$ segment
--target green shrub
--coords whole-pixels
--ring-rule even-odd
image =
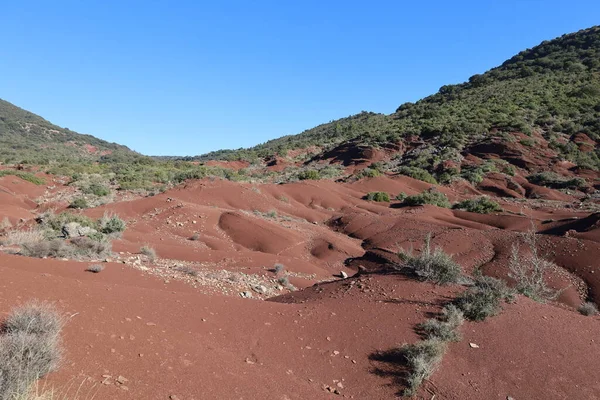
[[[398,168],[398,173],[402,175],[408,176],[414,179],[420,180],[432,184],[436,184],[438,183],[434,177],[426,170],[421,168],[402,166]]]
[[[540,172],[542,173],[537,173],[527,176],[527,179],[530,183],[535,184],[540,186],[544,186],[556,189],[573,189],[575,190],[585,188],[587,185],[587,181],[583,178],[579,177],[571,178],[564,177],[554,173],[550,172]]]
[[[501,308],[500,304],[502,300],[507,301],[513,299],[513,293],[506,285],[504,281],[487,276],[481,276],[476,279],[475,284],[459,295],[454,301],[457,308],[461,310],[465,317],[470,320],[477,321],[482,321],[491,316],[498,314]]]
[[[298,179],[303,180],[317,180],[321,179],[321,174],[316,170],[304,170],[306,171],[301,171],[298,175]]]
[[[358,179],[367,178],[371,178],[376,177],[381,175],[381,173],[379,170],[370,168],[366,168],[362,170],[357,174]]]
[[[116,215],[110,215],[106,214],[101,218],[99,219],[98,223],[98,227],[101,232],[105,234],[109,234],[120,233],[124,232],[126,228],[126,223]]]
[[[446,253],[439,247],[432,251],[430,242],[431,240],[431,235],[428,235],[425,240],[424,246],[422,250],[418,255],[414,256],[409,252],[401,252],[399,255],[404,264],[401,268],[410,268],[420,280],[431,281],[437,284],[458,283],[462,276],[462,270],[461,266],[452,260],[452,257]]]
[[[427,339],[437,339],[448,342],[451,341],[456,342],[461,340],[461,336],[457,329],[463,324],[464,320],[462,311],[455,306],[451,304],[443,308],[442,315],[439,319],[429,319],[421,324],[417,325],[417,330]]]
[[[429,204],[434,205],[440,207],[449,208],[450,204],[448,199],[445,194],[444,194],[432,188],[426,191],[425,191],[418,195],[408,196],[404,199],[403,204],[410,206],[416,206],[420,205]]]
[[[478,198],[465,200],[455,204],[453,207],[455,209],[460,209],[475,213],[486,214],[493,212],[501,212],[502,209],[498,203],[485,196],[483,196]]]
[[[88,208],[88,204],[85,198],[77,198],[71,202],[69,206],[69,208],[78,209],[83,209]]]
[[[404,192],[400,192],[399,194],[395,196],[395,199],[399,201],[404,202],[404,200],[405,200],[407,196]]]
[[[92,194],[101,197],[106,196],[110,194],[110,189],[107,187],[97,183],[93,183],[83,189],[83,192],[87,194]]]
[[[48,228],[54,231],[61,232],[62,228],[68,223],[75,222],[82,226],[90,227],[95,229],[97,225],[95,221],[84,215],[80,214],[76,214],[68,212],[63,212],[63,213],[56,215],[48,213],[39,217],[38,220],[43,226]]]
[[[365,199],[369,201],[382,202],[390,202],[390,198],[388,193],[384,192],[371,192],[366,195]]]
[[[429,339],[413,344],[405,344],[399,350],[400,354],[404,357],[407,367],[409,371],[407,375],[407,387],[403,394],[406,396],[411,396],[415,394],[422,383],[431,376],[441,361],[446,350],[447,346],[445,342],[438,339]]]

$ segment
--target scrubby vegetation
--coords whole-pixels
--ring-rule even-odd
[[[365,197],[365,199],[369,201],[380,202],[390,202],[390,198],[388,193],[384,192],[369,192]]]
[[[471,212],[483,214],[487,214],[493,212],[501,212],[502,209],[498,203],[485,196],[474,199],[465,200],[455,204],[452,208],[457,209],[465,210]]]
[[[417,325],[417,330],[423,335],[425,339],[439,339],[448,342],[460,341],[461,337],[458,328],[463,324],[464,320],[462,311],[452,304],[448,304],[442,311],[442,315],[436,319],[429,319],[421,324]]]
[[[0,400],[24,400],[33,398],[32,391],[36,381],[55,369],[61,360],[61,350],[59,337],[64,321],[62,316],[56,311],[54,307],[46,303],[33,302],[14,309],[4,322],[2,332],[0,336]]]
[[[403,394],[406,396],[413,396],[422,383],[431,376],[441,361],[447,349],[447,344],[443,340],[437,339],[428,339],[412,344],[405,344],[399,350],[400,355],[405,358],[406,365],[409,371],[408,375],[406,379],[407,383],[407,387]]]
[[[154,262],[157,256],[155,249],[149,246],[150,245],[145,245],[140,248],[140,253],[146,256],[150,262]]]
[[[26,181],[30,182],[34,184],[39,185],[45,184],[45,180],[34,175],[34,174],[22,171],[14,170],[9,170],[11,169],[7,170],[0,170],[0,177],[7,176],[15,176],[20,178]]]
[[[428,204],[434,205],[439,207],[450,208],[450,203],[446,195],[433,188],[430,189],[419,194],[405,197],[402,204],[409,206],[417,206],[421,205]]]
[[[434,177],[426,170],[421,168],[404,166],[401,166],[397,171],[399,174],[408,176],[412,178],[416,179],[432,184],[436,184],[438,183]]]
[[[412,252],[400,252],[400,256],[402,263],[400,270],[407,268],[416,275],[420,280],[431,281],[437,284],[457,283],[462,277],[462,267],[454,261],[451,256],[444,252],[441,248],[437,247],[433,250],[431,248],[431,235],[427,235],[424,245],[419,255],[413,255]]]
[[[504,281],[488,276],[478,276],[474,284],[465,291],[460,294],[454,301],[455,306],[459,308],[467,319],[475,321],[482,321],[491,316],[498,314],[501,309],[501,302],[514,299],[514,293],[506,285]]]
[[[523,236],[526,246],[525,252],[521,252],[521,247],[519,243],[513,243],[511,250],[511,255],[509,261],[509,277],[515,280],[516,284],[516,291],[539,302],[543,302],[554,299],[561,293],[549,286],[545,277],[548,271],[559,268],[555,264],[541,256],[538,248],[536,235],[533,229]]]
[[[37,218],[38,226],[25,231],[12,231],[7,233],[4,244],[20,246],[19,254],[31,257],[48,257],[78,259],[99,259],[109,257],[112,253],[111,239],[121,234],[125,229],[125,223],[117,216],[107,214],[95,221],[83,215],[67,212],[59,214],[47,213]]]
[[[567,178],[551,172],[540,172],[542,173],[537,173],[527,176],[527,180],[531,183],[556,189],[581,189],[587,186],[587,183],[585,179],[580,177],[571,178]]]
[[[522,132],[529,136],[535,131],[542,135],[561,158],[572,161],[582,168],[599,169],[600,162],[598,146],[590,152],[581,152],[570,136],[578,132],[583,132],[596,142],[600,137],[600,82],[597,77],[600,67],[600,27],[593,27],[549,41],[519,53],[499,66],[483,74],[473,75],[466,83],[442,86],[437,93],[414,103],[403,103],[392,116],[365,112],[325,124],[296,135],[282,137],[248,149],[219,151],[202,156],[197,159],[254,160],[275,154],[285,156],[288,150],[309,147],[330,148],[344,141],[353,140],[357,143],[375,146],[393,145],[408,137],[417,137],[427,142],[417,150],[408,152],[400,161],[402,166],[422,168],[434,176],[444,160],[460,160],[460,152],[471,142],[485,142],[493,137],[512,137],[511,132]],[[480,183],[486,173],[485,168],[462,171],[462,176],[474,183]],[[527,146],[534,143],[534,138],[518,139]],[[450,171],[443,171],[445,181],[454,174]]]

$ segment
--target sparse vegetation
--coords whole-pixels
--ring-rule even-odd
[[[460,309],[466,318],[473,321],[482,321],[499,313],[501,309],[501,301],[508,301],[513,299],[514,293],[506,285],[504,281],[488,276],[478,276],[474,284],[455,299],[453,303]]]
[[[554,299],[561,293],[549,287],[546,280],[546,274],[551,270],[558,268],[555,264],[543,258],[539,253],[535,231],[533,229],[524,235],[525,242],[527,247],[527,254],[521,254],[521,246],[517,243],[513,243],[509,263],[509,276],[516,281],[516,291],[539,302],[543,302]]]
[[[578,190],[587,187],[587,182],[584,178],[580,177],[569,178],[561,176],[552,172],[540,172],[542,173],[537,173],[527,176],[527,180],[531,183],[556,189],[571,189]]]
[[[488,196],[483,196],[475,199],[467,199],[455,204],[453,207],[455,209],[461,209],[470,212],[484,214],[488,214],[494,212],[501,212],[502,209],[498,203],[492,200]]]
[[[190,237],[191,242],[192,241],[198,241],[200,238],[200,234],[196,232]]]
[[[98,228],[102,233],[109,234],[119,234],[125,231],[126,227],[126,223],[116,215],[105,214],[103,217],[98,220]]]
[[[298,175],[298,179],[303,180],[317,180],[321,179],[321,176],[318,170],[306,170],[301,172]]]
[[[420,253],[415,256],[410,252],[400,252],[399,256],[402,260],[403,264],[400,269],[407,268],[415,274],[420,280],[431,281],[438,284],[458,283],[462,276],[462,267],[454,261],[451,256],[444,252],[442,248],[436,247],[434,251],[431,248],[431,234],[426,237],[424,245]]]
[[[428,204],[434,205],[439,207],[450,208],[450,203],[446,195],[438,191],[433,188],[429,189],[430,190],[425,191],[418,195],[408,196],[404,199],[403,204],[409,206],[417,206],[421,205]]]
[[[426,170],[421,168],[415,167],[402,166],[398,168],[397,172],[402,175],[408,176],[414,179],[420,180],[432,184],[438,184],[437,180]]]
[[[417,330],[423,335],[425,339],[437,339],[448,342],[455,342],[461,340],[461,336],[457,329],[464,323],[463,313],[455,306],[451,304],[445,306],[439,319],[429,319],[421,324],[417,325]]]
[[[277,275],[278,274],[282,273],[285,269],[285,265],[278,263],[277,262],[274,266],[274,271]]]
[[[441,361],[445,353],[447,346],[445,342],[439,339],[427,339],[413,344],[405,344],[399,350],[400,354],[404,357],[406,365],[409,371],[406,379],[407,387],[404,392],[405,397],[414,395],[422,383],[431,376]]]
[[[15,176],[27,181],[36,185],[41,185],[45,184],[45,180],[34,175],[34,174],[22,171],[16,170],[12,170],[6,169],[8,170],[0,170],[0,177],[9,176]]]
[[[593,316],[598,314],[598,308],[595,303],[591,302],[586,302],[579,306],[578,310],[582,315],[589,316]]]
[[[376,177],[381,175],[381,172],[378,170],[373,168],[367,167],[359,172],[357,175],[358,180],[359,179],[366,178],[371,178]]]
[[[390,200],[389,194],[385,192],[371,192],[366,195],[365,199],[369,201],[380,202],[389,202]]]
[[[84,209],[89,207],[87,200],[84,198],[76,198],[70,203],[69,208],[78,209]]]
[[[57,367],[61,358],[61,350],[59,340],[59,335],[64,322],[62,316],[48,303],[33,302],[14,309],[3,324],[3,332],[0,336],[0,399],[5,400],[29,399],[35,382]]]
[[[150,262],[154,262],[157,256],[156,252],[153,248],[148,245],[145,245],[140,248],[140,253],[144,255],[148,258]]]

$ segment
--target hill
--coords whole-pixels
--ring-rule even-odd
[[[538,136],[552,150],[558,159],[571,161],[581,168],[596,170],[600,168],[599,152],[595,145],[600,137],[600,27],[596,26],[574,33],[565,35],[519,53],[498,67],[479,75],[474,75],[466,83],[442,86],[438,92],[415,103],[403,103],[393,114],[387,115],[363,112],[359,114],[324,124],[296,135],[282,137],[248,149],[224,150],[198,156],[197,160],[242,160],[253,161],[274,156],[286,156],[290,150],[304,149],[313,146],[313,152],[324,154],[344,142],[351,141],[355,144],[383,148],[391,144],[411,148],[410,143],[421,142],[417,152],[401,154],[395,165],[423,168],[435,174],[443,159],[450,159],[459,164],[472,147],[495,139],[535,145]],[[592,152],[581,148],[582,141],[592,146]]]
[[[107,142],[90,135],[85,135],[54,125],[41,117],[28,111],[22,109],[0,98],[0,161],[7,163],[47,164],[53,161],[70,161],[95,160],[102,156],[116,152],[136,154],[125,146]]]

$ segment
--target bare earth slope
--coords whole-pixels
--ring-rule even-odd
[[[64,333],[65,359],[60,371],[49,375],[47,384],[65,390],[74,385],[94,399],[288,399],[325,398],[392,399],[403,389],[401,365],[377,357],[378,352],[419,340],[413,328],[464,288],[457,285],[437,286],[390,272],[389,265],[397,261],[398,248],[420,250],[425,236],[431,232],[433,245],[445,248],[469,273],[477,269],[487,274],[506,278],[510,244],[533,225],[540,233],[540,247],[561,267],[548,277],[554,286],[564,290],[556,303],[540,304],[519,296],[515,304],[506,305],[502,314],[480,323],[466,323],[461,329],[464,339],[452,346],[435,375],[422,387],[419,397],[441,399],[571,398],[595,399],[600,393],[596,378],[598,342],[598,317],[583,317],[574,309],[587,298],[595,298],[600,288],[600,271],[595,271],[600,250],[595,212],[573,209],[576,201],[531,200],[517,203],[510,199],[498,199],[505,212],[483,215],[431,206],[405,207],[398,202],[378,203],[362,200],[368,191],[419,193],[431,185],[404,176],[368,178],[354,183],[306,182],[282,185],[262,185],[213,180],[192,181],[156,196],[120,202],[85,211],[96,218],[108,211],[120,215],[128,225],[123,237],[113,242],[114,253],[99,275],[84,271],[90,262],[32,258],[0,253],[0,309],[4,314],[16,305],[34,298],[52,301],[70,317]],[[38,213],[35,199],[57,188],[36,187],[7,176],[2,182],[4,201],[0,216],[25,225]],[[283,287],[272,269],[275,263],[282,263],[295,290]],[[159,256],[154,262],[138,253],[141,245],[153,247]],[[452,201],[468,197],[461,189],[441,188]],[[341,270],[351,276],[345,280],[337,275]],[[366,271],[353,277],[361,265]]]

